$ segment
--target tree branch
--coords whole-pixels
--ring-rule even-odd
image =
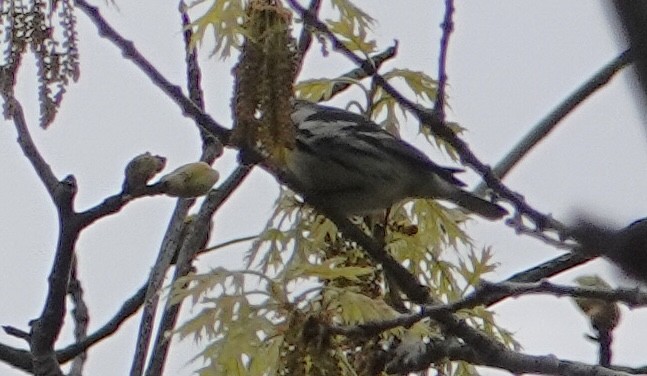
[[[297,60],[296,64],[298,71],[302,67],[303,61],[308,50],[312,42],[312,36],[306,24],[304,24],[298,40],[297,49]],[[321,0],[311,0],[308,6],[308,9],[311,13],[316,14],[319,12],[322,2]]]
[[[29,351],[17,349],[0,343],[0,361],[1,361],[9,365],[27,372],[32,372],[33,368],[31,353]]]
[[[167,270],[179,246],[180,234],[184,225],[184,220],[188,213],[189,209],[195,201],[195,199],[179,199],[170,220],[168,227],[161,245],[158,257],[150,273],[148,280],[149,281],[146,293],[144,307],[141,318],[133,360],[130,373],[131,376],[138,376],[143,374],[144,366],[148,352],[154,324],[154,318],[159,300],[159,293]]]
[[[446,66],[449,38],[453,30],[454,25],[453,21],[454,5],[453,0],[445,0],[445,13],[442,25],[441,26],[443,31],[440,43],[438,74],[438,89],[433,111],[437,114],[441,121],[445,121],[445,113],[444,111],[446,95],[445,90],[447,81]]]
[[[54,353],[54,344],[63,324],[63,319],[66,312],[66,299],[68,283],[74,255],[74,248],[81,229],[78,216],[73,210],[73,201],[77,190],[75,178],[70,175],[60,182],[56,178],[47,164],[38,151],[30,136],[22,107],[18,100],[9,93],[4,93],[5,103],[5,114],[13,120],[18,133],[18,142],[25,154],[32,163],[54,202],[58,213],[59,223],[58,245],[56,249],[54,262],[48,280],[48,292],[44,306],[40,316],[31,322],[31,331],[29,337],[30,346],[33,357],[33,370],[35,375],[53,375],[62,374]]]
[[[351,85],[346,79],[357,81],[371,76],[370,72],[374,66],[376,70],[379,69],[383,63],[391,59],[396,56],[398,49],[398,44],[396,40],[393,46],[388,48],[382,52],[372,56],[365,60],[363,62],[360,66],[338,77],[331,90],[331,98],[349,88]],[[369,65],[371,68],[365,68]]]
[[[123,322],[136,313],[143,304],[148,284],[146,282],[134,295],[124,302],[122,306],[116,314],[103,326],[92,334],[87,336],[84,340],[71,345],[57,351],[57,358],[60,363],[65,363],[74,358],[79,354],[84,352],[90,347],[116,332]]]
[[[77,256],[74,256],[73,265],[70,275],[70,277],[68,293],[74,305],[72,312],[75,326],[74,331],[74,335],[76,342],[80,342],[86,339],[89,320],[89,315],[88,308],[83,298],[83,289],[80,280],[78,279]],[[83,368],[88,354],[84,352],[75,357],[70,369],[68,376],[83,376]]]
[[[514,167],[520,160],[528,154],[530,150],[548,135],[557,125],[562,120],[578,106],[598,90],[610,82],[613,76],[629,64],[633,59],[629,50],[626,50],[609,62],[553,109],[550,113],[534,126],[528,134],[513,147],[508,153],[493,169],[493,174],[502,180]],[[482,183],[475,190],[476,193],[482,194],[486,188],[486,184]]]
[[[171,283],[173,287],[178,279],[188,274],[191,269],[191,262],[201,246],[200,241],[206,238],[209,230],[209,224],[214,214],[244,180],[251,170],[252,166],[239,166],[220,187],[210,193],[203,203],[197,216],[193,230],[188,234],[179,251],[175,272]],[[146,376],[157,376],[163,374],[166,357],[170,346],[171,337],[167,334],[175,327],[181,306],[181,302],[174,305],[167,306],[162,317],[149,363],[146,372]]]
[[[587,364],[559,359],[553,355],[543,356],[536,356],[524,354],[501,347],[495,351],[491,351],[486,354],[460,342],[448,340],[432,340],[427,343],[418,346],[414,345],[402,346],[394,350],[394,356],[387,364],[385,370],[390,374],[405,374],[428,369],[431,364],[448,359],[455,361],[464,361],[474,365],[488,366],[506,370],[514,374],[529,374],[583,376],[614,376],[629,375],[624,372]]]

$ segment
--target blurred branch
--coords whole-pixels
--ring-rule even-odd
[[[615,365],[613,365],[608,368],[618,371],[626,372],[626,373],[634,375],[640,375],[647,374],[647,366],[637,367],[630,367]]]
[[[25,340],[28,344],[31,340],[31,337],[29,333],[17,328],[10,326],[2,326],[3,330],[9,335],[18,338]]]
[[[447,55],[449,43],[449,38],[454,28],[453,17],[454,9],[455,11],[453,0],[445,0],[445,13],[442,25],[442,36],[440,42],[438,73],[438,86],[436,100],[433,111],[437,114],[441,121],[445,121],[445,111],[444,113],[446,95],[445,91],[446,87],[447,79],[446,69]]]
[[[221,186],[211,192],[204,201],[198,214],[193,231],[188,234],[179,251],[175,272],[171,283],[173,287],[178,279],[188,274],[191,269],[191,262],[200,247],[200,240],[205,238],[209,229],[209,223],[212,217],[248,175],[252,168],[251,166],[239,166]],[[174,305],[170,305],[166,308],[162,317],[149,363],[145,375],[151,376],[162,375],[171,338],[168,334],[175,327],[181,306],[181,302]]]
[[[598,90],[608,84],[615,74],[632,62],[632,55],[628,49],[609,62],[553,109],[549,114],[533,127],[529,133],[512,148],[508,153],[493,169],[493,174],[502,180],[514,167],[526,155],[557,126],[557,124],[569,114],[580,104]],[[483,194],[487,187],[483,182],[474,190],[478,194]]]
[[[187,7],[183,0],[179,4],[179,9],[184,30],[183,34],[185,46],[185,58],[187,74],[187,87],[190,99],[204,112],[205,108],[204,101],[204,93],[201,84],[201,70],[198,61],[198,55],[196,47],[191,48],[193,36],[192,30],[189,26],[191,22],[186,11]],[[204,157],[204,161],[211,164],[216,158],[222,154],[223,148],[221,140],[216,139],[216,136],[201,128],[200,133],[203,145],[203,151],[211,149],[213,155]]]
[[[619,19],[625,35],[628,40],[632,54],[635,59],[635,67],[638,78],[642,88],[642,109],[647,102],[647,33],[644,26],[647,25],[647,3],[642,1],[626,0],[614,0],[614,4],[617,17]]]
[[[141,54],[134,46],[132,42],[127,40],[120,35],[117,31],[113,29],[101,15],[96,7],[90,5],[84,0],[75,0],[76,6],[82,10],[87,15],[97,28],[100,36],[107,38],[119,48],[124,56],[134,62],[153,82],[158,87],[168,95],[181,109],[185,115],[191,118],[203,129],[212,134],[220,140],[222,144],[227,145],[229,139],[230,131],[218,123],[210,116],[202,111],[192,100],[184,96],[180,87],[171,83],[146,59]]]
[[[598,351],[599,365],[606,367],[611,366],[613,336],[611,330],[599,330],[596,338],[592,338],[598,345]]]
[[[69,287],[68,293],[74,306],[72,310],[72,316],[74,323],[74,338],[77,343],[87,339],[87,332],[89,321],[89,315],[88,308],[83,298],[83,289],[80,281],[78,277],[77,256],[75,255],[73,262],[73,266],[70,275]],[[87,356],[87,352],[83,352],[74,358],[68,376],[83,376],[83,369]]]

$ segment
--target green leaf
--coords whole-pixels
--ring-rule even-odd
[[[340,13],[340,18],[353,21],[360,25],[361,27],[369,29],[374,24],[375,20],[368,14],[362,10],[350,1],[348,0],[331,0],[331,4],[334,9],[338,9]]]
[[[374,269],[370,267],[338,266],[338,264],[343,262],[347,259],[343,257],[337,257],[326,260],[320,264],[297,265],[291,273],[293,275],[315,277],[325,280],[334,280],[340,278],[344,278],[353,281],[360,281],[359,277],[369,275],[374,273]]]
[[[401,78],[417,97],[424,101],[431,102],[435,101],[437,93],[437,81],[432,78],[432,77],[421,71],[415,71],[407,69],[394,69],[382,75],[387,79]]]
[[[216,44],[213,50],[212,55],[220,53],[222,58],[230,57],[232,49],[238,49],[241,45],[244,31],[241,25],[245,14],[242,0],[211,0],[212,4],[204,15],[200,16],[186,27],[193,29],[193,35],[190,48],[194,48],[196,45],[201,43],[207,30],[212,29]],[[191,7],[200,4],[208,0],[201,0],[191,4]]]
[[[328,302],[328,308],[335,312],[339,312],[340,318],[344,324],[351,325],[373,321],[395,318],[399,313],[392,308],[381,299],[373,299],[365,295],[355,292],[350,288],[339,289],[335,288],[328,288],[324,293],[325,298]]]
[[[326,23],[328,27],[341,41],[350,51],[360,52],[366,55],[376,50],[376,42],[372,39],[368,39],[368,33],[374,21],[372,17],[348,0],[332,0],[333,9],[338,9],[339,15],[337,20],[326,19]]]

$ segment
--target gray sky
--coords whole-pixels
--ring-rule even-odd
[[[448,66],[451,117],[469,130],[464,137],[482,161],[495,164],[535,123],[594,72],[622,51],[602,2],[526,1],[457,2]],[[197,130],[163,94],[108,41],[100,38],[84,14],[78,11],[81,61],[81,81],[70,87],[56,122],[46,132],[38,128],[32,63],[27,59],[22,70],[19,96],[28,114],[31,130],[42,153],[60,178],[73,172],[79,183],[78,209],[88,208],[120,189],[124,165],[135,155],[148,151],[168,157],[168,170],[198,158],[200,148]],[[630,83],[634,76],[627,70],[568,117],[553,134],[538,146],[505,180],[509,187],[523,194],[532,206],[561,220],[570,219],[577,209],[592,212],[620,226],[645,215],[647,203],[643,196],[647,188],[647,139]],[[0,236],[5,262],[0,264],[0,298],[6,305],[0,312],[0,324],[27,329],[27,321],[40,315],[56,239],[56,213],[38,179],[16,144],[13,124],[0,126]],[[137,200],[117,215],[102,220],[83,233],[78,244],[80,272],[91,314],[91,331],[104,324],[130,295],[144,282],[153,263],[174,202],[171,198],[158,197]],[[567,299],[527,297],[495,305],[499,324],[514,332],[528,353],[542,355],[551,353],[561,358],[595,363],[597,348],[582,337],[590,331],[588,324]],[[183,45],[176,3],[142,0],[118,2],[119,10],[98,1],[103,15],[174,83],[184,83]],[[380,22],[375,29],[381,50],[397,39],[400,43],[398,58],[388,65],[423,70],[435,76],[442,5],[440,1],[377,2],[356,1]],[[278,191],[276,181],[264,171],[256,170],[217,215],[211,244],[257,233],[270,213]],[[492,245],[501,268],[488,279],[499,280],[559,254],[534,239],[519,236],[501,223],[475,223],[468,228],[478,245]],[[91,349],[86,374],[98,376],[128,374],[139,320],[139,316],[126,322],[120,332]],[[207,50],[201,56],[208,113],[225,125],[230,125],[231,63],[208,57]],[[639,366],[644,359],[642,329],[647,318],[643,310],[626,311],[614,338],[614,363]],[[354,67],[342,57],[323,58],[315,45],[302,77],[333,77]],[[195,353],[189,342],[174,345],[167,375],[189,375],[199,364],[185,364]],[[201,269],[222,265],[236,267],[240,251],[228,250],[200,259]],[[600,260],[555,279],[565,283],[582,273],[596,272],[620,282],[613,270]],[[417,137],[412,139],[441,164],[452,164],[448,157],[442,156]],[[223,176],[234,167],[234,154],[229,153],[215,164]],[[25,343],[3,334],[0,341],[23,348]],[[0,373],[11,376],[24,374],[0,364]],[[58,346],[71,342],[70,327],[66,327]],[[474,174],[465,178],[475,185],[478,181]]]

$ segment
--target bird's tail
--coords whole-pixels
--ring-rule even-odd
[[[491,202],[487,201],[468,192],[457,189],[449,198],[451,201],[469,211],[491,220],[496,220],[508,214],[507,210],[500,206]]]

